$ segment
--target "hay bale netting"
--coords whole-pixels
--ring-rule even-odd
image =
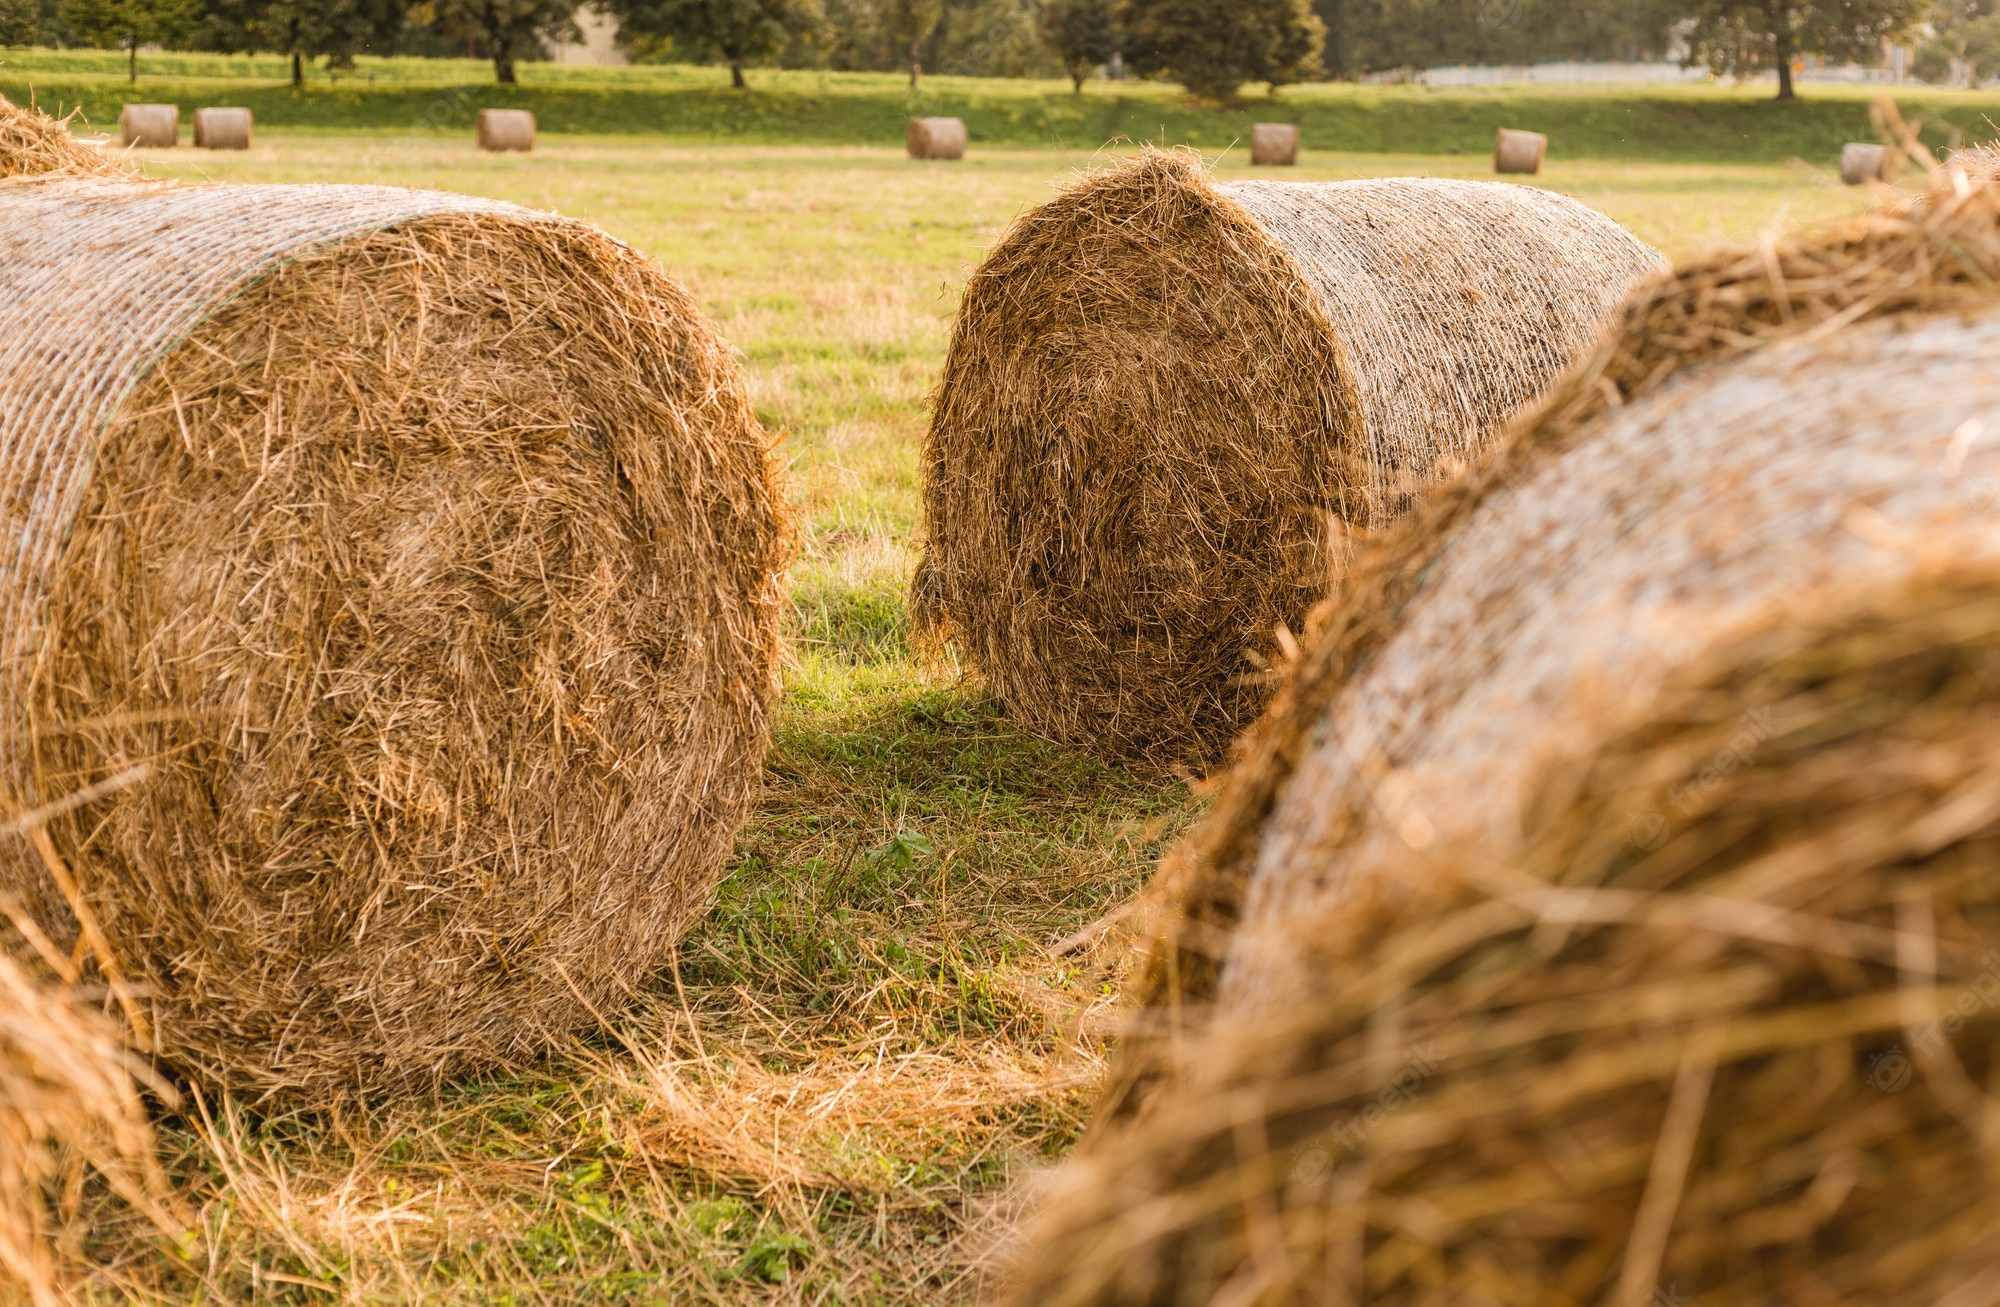
[[[1250,136],[1251,163],[1255,166],[1293,166],[1297,164],[1300,145],[1300,129],[1296,124],[1258,123],[1253,125]]]
[[[116,1027],[67,992],[38,983],[11,957],[0,951],[0,1299],[24,1298],[40,1307],[72,1302],[54,1246],[63,1221],[47,1199],[80,1181],[85,1167],[103,1177],[114,1190],[166,1230],[172,1225],[164,1206],[165,1184],[155,1161],[151,1128],[133,1076],[145,1070],[130,1059]]]
[[[248,108],[228,107],[207,107],[196,110],[194,117],[194,143],[197,148],[228,150],[249,150],[252,144],[252,113]]]
[[[144,148],[173,148],[178,141],[179,109],[173,104],[125,104],[120,113],[120,136],[122,146]]]
[[[1499,859],[1488,848],[1405,850],[1401,874],[1411,887],[1299,925],[1290,946],[1330,979],[1308,1001],[1211,1035],[1189,1052],[1185,1087],[1072,1167],[1038,1217],[1015,1300],[1040,1306],[1230,1302],[1431,1305],[1882,1303],[1990,1304],[2000,1300],[2000,1149],[1991,1094],[2000,1066],[2000,801],[1991,766],[2000,743],[2000,574],[1990,566],[1910,575],[1837,603],[1794,604],[1667,677],[1650,706],[1542,780],[1522,837]],[[1658,816],[1661,826],[1635,833],[1634,815]]]
[[[1851,143],[1843,147],[1840,163],[1840,175],[1844,185],[1857,186],[1872,182],[1891,183],[1896,179],[1900,159],[1898,153],[1879,144]]]
[[[1607,218],[1565,197],[1525,187],[1440,180],[1213,184],[1193,158],[1154,151],[1129,166],[1089,175],[1015,224],[968,283],[925,446],[926,550],[914,591],[919,622],[957,647],[1017,718],[1048,736],[1115,755],[1214,755],[1264,700],[1248,657],[1266,651],[1280,622],[1297,631],[1342,554],[1341,528],[1373,529],[1393,518],[1422,483],[1475,452],[1590,345],[1628,288],[1658,265],[1653,253]]]
[[[1535,175],[1540,174],[1546,156],[1547,138],[1545,134],[1502,128],[1496,132],[1494,163],[1496,173]]]
[[[162,1051],[177,1068],[252,1093],[395,1089],[539,1054],[610,1009],[664,959],[717,878],[760,771],[773,687],[786,526],[769,447],[727,351],[686,294],[648,260],[589,226],[481,199],[369,186],[192,187],[67,180],[0,189],[0,342],[0,796],[26,810],[80,790],[88,801],[51,815],[48,831],[129,981],[150,991]],[[45,930],[66,940],[77,928],[36,852],[12,837],[0,845],[0,887],[32,896]]]
[[[534,147],[536,135],[536,117],[531,111],[514,109],[480,109],[476,117],[476,142],[480,150],[492,152],[530,152]]]
[[[959,160],[964,158],[969,140],[967,127],[960,118],[913,118],[909,123],[906,135],[906,147],[910,158],[921,160]]]

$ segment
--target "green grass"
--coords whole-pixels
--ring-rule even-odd
[[[891,149],[677,145],[648,140],[552,135],[532,156],[481,157],[464,140],[411,133],[337,136],[275,131],[242,155],[149,152],[148,171],[186,179],[367,181],[441,186],[556,209],[597,223],[663,261],[739,350],[762,419],[783,437],[789,491],[803,522],[780,719],[764,795],[708,918],[636,1009],[562,1059],[505,1081],[461,1086],[432,1101],[334,1117],[257,1118],[221,1103],[167,1124],[164,1143],[195,1223],[182,1252],[113,1217],[92,1239],[104,1301],[551,1303],[952,1303],[981,1291],[1022,1181],[1071,1146],[1101,1078],[1118,914],[1199,806],[1181,781],[1106,766],[1022,734],[976,688],[914,658],[902,599],[917,525],[916,445],[965,273],[1008,221],[1094,152],[984,149],[961,165],[915,165]],[[1807,166],[1562,159],[1542,181],[1589,200],[1672,253],[1858,210],[1865,198]],[[1314,179],[1403,172],[1480,176],[1478,159],[1312,152],[1294,176]],[[1219,163],[1225,177],[1247,176],[1239,151]]]
[[[603,68],[526,64],[518,87],[495,86],[490,66],[470,60],[365,59],[338,80],[317,69],[302,92],[290,88],[286,63],[272,58],[163,54],[143,56],[138,86],[127,86],[123,57],[106,52],[0,51],[0,94],[65,112],[79,106],[92,124],[115,124],[120,105],[131,99],[178,102],[186,114],[207,103],[248,105],[260,124],[342,132],[358,129],[461,133],[480,107],[529,107],[547,131],[584,134],[646,134],[686,141],[879,145],[900,140],[908,117],[924,113],[964,117],[976,144],[1092,150],[1113,140],[1189,143],[1217,150],[1245,137],[1253,120],[1297,121],[1311,144],[1350,152],[1479,155],[1490,151],[1494,129],[1502,124],[1548,132],[1560,157],[1659,161],[1756,162],[1832,158],[1847,140],[1874,140],[1864,88],[1808,85],[1795,103],[1776,104],[1767,89],[1726,86],[1434,90],[1422,87],[1305,86],[1227,109],[1196,107],[1171,85],[1097,82],[1075,96],[1067,82],[933,77],[913,93],[900,76],[753,69],[749,92],[732,91],[721,69],[678,66]],[[2000,137],[2000,101],[1992,93],[1900,88],[1896,100],[1935,146]]]

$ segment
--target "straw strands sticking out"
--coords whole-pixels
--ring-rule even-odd
[[[1327,978],[1306,1002],[1214,1028],[1185,1059],[1183,1087],[1073,1165],[1038,1218],[1016,1291],[1021,1303],[1593,1304],[1859,1302],[1977,1305],[2000,1301],[2000,1111],[2000,792],[1991,775],[2000,733],[2000,573],[1988,564],[1906,576],[1811,612],[1792,605],[1669,677],[1650,707],[1584,755],[1551,770],[1505,855],[1474,844],[1406,852],[1402,884],[1372,883],[1337,912],[1302,921],[1287,945]]]
[[[536,1055],[595,1022],[663,959],[712,886],[759,773],[774,682],[780,575],[788,532],[767,443],[726,350],[685,294],[638,254],[584,225],[467,197],[363,187],[179,187],[64,180],[0,190],[0,229],[14,254],[0,270],[0,601],[0,792],[22,812],[80,791],[89,801],[49,811],[43,848],[6,836],[0,881],[27,897],[50,934],[108,940],[113,982],[149,992],[157,1048],[177,1068],[255,1094],[396,1090]]]
[[[40,113],[21,110],[0,95],[0,178],[103,175],[124,177],[126,170],[98,149],[77,142],[68,130],[69,119],[57,120]]]
[[[1589,346],[1628,286],[1656,267],[1656,256],[1606,218],[1564,197],[1525,187],[1415,179],[1329,184],[1213,183],[1192,157],[1152,151],[1132,165],[1090,175],[1015,225],[972,278],[959,316],[925,451],[926,550],[914,591],[919,621],[974,665],[1009,709],[1038,732],[1111,754],[1168,758],[1214,756],[1264,698],[1253,664],[1281,622],[1297,629],[1344,554],[1346,533],[1381,526],[1426,482],[1470,456]]]

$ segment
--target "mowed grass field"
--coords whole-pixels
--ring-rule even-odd
[[[961,165],[919,165],[881,149],[670,145],[627,139],[547,137],[533,156],[489,158],[435,134],[356,137],[265,133],[246,155],[153,152],[142,161],[156,177],[435,185],[551,209],[594,222],[650,254],[687,285],[737,350],[763,420],[779,436],[802,529],[783,710],[764,795],[707,924],[687,941],[671,974],[637,978],[647,997],[566,1058],[514,1079],[455,1087],[434,1101],[315,1116],[259,1117],[227,1102],[194,1102],[164,1130],[169,1159],[194,1223],[178,1247],[114,1216],[93,1235],[105,1301],[567,1303],[944,1303],[978,1298],[1039,1173],[1075,1141],[1102,1079],[1125,905],[1201,802],[1188,778],[1127,773],[1024,736],[971,684],[912,655],[902,597],[919,527],[917,449],[957,297],[970,268],[1013,216],[1104,155],[983,150]],[[1559,161],[1542,180],[1603,209],[1672,255],[1859,211],[1871,201],[1814,167]],[[1404,174],[1486,176],[1479,158],[1309,154],[1297,180]],[[1217,164],[1225,179],[1250,175],[1235,153]]]

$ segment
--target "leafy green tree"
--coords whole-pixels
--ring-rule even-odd
[[[204,0],[204,18],[193,43],[199,48],[228,51],[262,51],[290,56],[292,85],[303,86],[306,62],[323,57],[330,68],[352,68],[355,54],[391,41],[405,14],[400,0]]]
[[[1045,0],[1041,22],[1043,38],[1060,59],[1078,95],[1093,69],[1109,61],[1117,51],[1118,35],[1112,0]]]
[[[922,71],[923,42],[936,30],[943,15],[942,0],[887,0],[884,11],[888,33],[896,49],[907,53],[910,88],[917,89]]]
[[[816,27],[823,17],[816,0],[612,0],[611,11],[619,17],[621,39],[650,39],[670,41],[680,54],[703,60],[719,56],[730,67],[733,87],[745,90],[744,64],[775,57],[793,38]]]
[[[1778,73],[1778,100],[1794,99],[1793,62],[1802,55],[1820,55],[1837,60],[1873,60],[1883,39],[1902,37],[1917,25],[1928,6],[1921,0],[1677,0],[1672,9],[1680,16],[1690,63],[1702,63],[1718,74],[1743,74],[1773,69]]]
[[[91,46],[123,48],[129,53],[128,80],[136,84],[136,52],[141,45],[178,46],[187,40],[201,20],[199,0],[63,0],[62,16],[77,41]]]
[[[483,49],[494,65],[497,83],[511,85],[517,82],[516,65],[521,60],[539,58],[544,42],[581,39],[574,18],[580,0],[437,0],[435,8],[440,33],[448,40],[469,42]]]
[[[1992,73],[2000,56],[2000,13],[1996,13],[1996,0],[1938,0],[1927,17],[1932,36],[1917,52],[1916,73],[1927,81],[1942,82],[1956,72],[1961,79],[1975,86],[1983,73]]]
[[[1273,89],[1319,75],[1326,27],[1313,11],[1309,0],[1121,0],[1117,13],[1129,62],[1140,75],[1167,77],[1178,81],[1199,98],[1220,102],[1234,101],[1240,87],[1247,82],[1266,82]]]
[[[0,0],[0,46],[28,46],[41,39],[42,17],[40,0]]]

